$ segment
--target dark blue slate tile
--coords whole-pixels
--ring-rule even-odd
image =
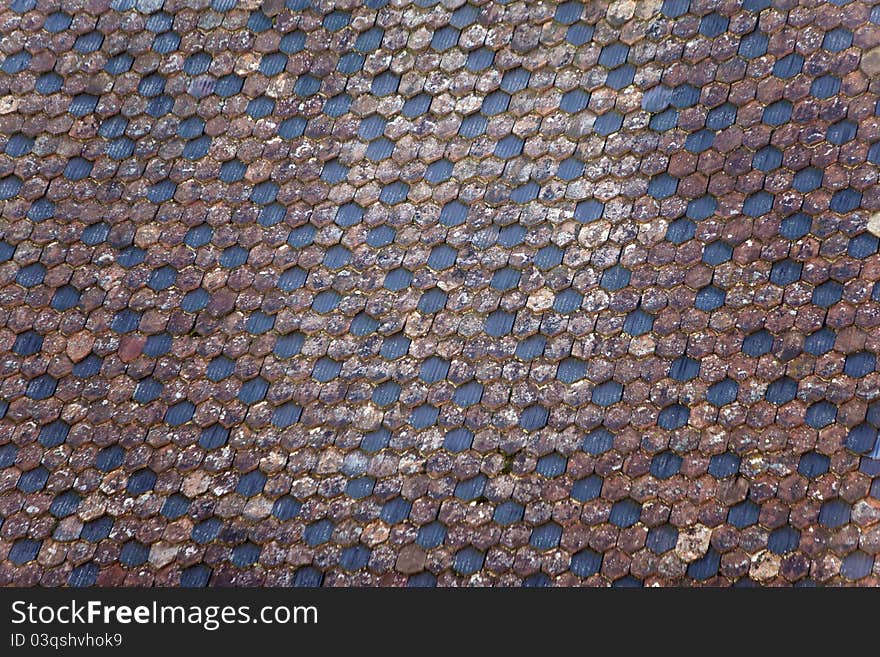
[[[715,549],[710,547],[705,556],[689,565],[687,571],[687,576],[700,581],[709,579],[717,575],[720,563],[720,555]]]
[[[333,523],[329,519],[324,519],[307,525],[303,533],[303,539],[309,546],[314,547],[323,544],[330,540],[334,527]]]
[[[353,335],[361,337],[375,332],[378,328],[379,322],[365,313],[361,312],[353,318],[349,328],[349,330]]]
[[[620,90],[632,84],[634,80],[636,70],[634,66],[627,64],[610,71],[607,75],[605,84],[609,87],[616,90]],[[609,112],[597,118],[594,124],[594,130],[601,135],[606,136],[620,129],[624,118],[616,112]]]
[[[58,419],[49,424],[43,426],[40,431],[38,441],[44,448],[53,448],[64,443],[69,433],[70,427],[65,421]]]
[[[673,404],[662,409],[659,414],[657,424],[662,428],[671,431],[682,427],[686,425],[689,419],[690,411],[687,407],[680,404]]]
[[[569,288],[558,293],[554,299],[553,308],[556,312],[563,314],[573,313],[579,309],[583,301],[583,295],[573,289]]]
[[[721,36],[727,30],[729,22],[728,17],[717,12],[712,12],[702,17],[700,22],[699,33],[710,38]]]
[[[469,407],[478,403],[482,397],[484,386],[476,381],[471,381],[458,387],[453,394],[453,403],[460,407],[465,408]]]
[[[671,130],[678,125],[678,112],[672,108],[653,116],[648,124],[651,129],[657,132],[666,132],[667,130]]]
[[[610,522],[620,528],[626,528],[630,527],[638,522],[641,514],[642,507],[637,501],[630,498],[626,498],[615,503],[612,507],[609,517]]]
[[[822,75],[813,80],[810,90],[810,95],[820,99],[826,99],[839,94],[841,83],[840,79],[832,75]],[[786,118],[781,121],[784,122],[789,119]]]
[[[25,135],[19,133],[10,137],[6,144],[4,152],[8,155],[15,158],[24,156],[32,150],[34,143],[34,139]]]
[[[849,376],[855,378],[862,378],[876,370],[876,356],[868,351],[854,353],[848,354],[845,359],[844,372]]]
[[[13,353],[23,356],[29,356],[40,352],[44,342],[43,336],[32,330],[28,330],[18,335],[12,347]]]
[[[582,223],[590,223],[597,220],[602,217],[604,210],[604,203],[594,199],[589,199],[578,203],[575,209],[574,218]]]
[[[52,94],[60,90],[63,85],[63,79],[59,74],[49,72],[40,76],[35,83],[34,88],[39,94],[46,95]],[[109,67],[116,58],[113,58],[108,61],[107,67]]]
[[[858,130],[858,126],[856,122],[849,120],[842,120],[829,126],[826,135],[827,140],[831,143],[837,145],[842,145],[854,139]]]
[[[273,517],[283,522],[291,519],[297,516],[302,506],[300,502],[293,497],[288,495],[280,498],[275,501],[271,512]]]
[[[191,504],[191,500],[184,495],[176,493],[167,498],[163,504],[161,514],[165,517],[171,520],[175,520],[186,514]]]
[[[414,118],[422,115],[428,112],[433,99],[429,94],[423,93],[406,100],[400,112],[408,118]]]
[[[383,505],[379,515],[380,519],[389,524],[396,524],[401,522],[408,517],[412,506],[411,502],[402,497],[397,497],[388,501]]]
[[[758,520],[760,512],[760,506],[748,499],[731,507],[728,513],[728,522],[734,526],[740,529],[756,524]]]
[[[196,312],[205,308],[210,300],[210,295],[203,288],[198,288],[198,289],[188,292],[181,301],[181,308],[188,312]]]
[[[560,109],[566,112],[575,113],[582,111],[588,106],[590,99],[590,93],[581,89],[574,89],[563,94],[560,104]]]
[[[669,374],[670,378],[680,382],[689,381],[699,375],[700,367],[700,362],[686,356],[680,356],[671,363]]]
[[[247,261],[249,254],[247,250],[239,246],[232,246],[224,249],[219,259],[219,263],[222,267],[230,269],[239,267]]]
[[[706,127],[710,130],[722,130],[728,128],[735,122],[737,113],[737,107],[731,103],[728,102],[712,109],[708,112],[706,120]]]
[[[410,415],[410,424],[417,429],[424,429],[435,425],[439,413],[439,409],[429,404],[424,404],[415,408]]]
[[[573,24],[567,29],[565,38],[567,42],[575,46],[583,46],[591,41],[594,33],[594,29],[593,26],[583,22],[578,22]]]
[[[570,567],[571,572],[580,577],[588,577],[599,572],[602,562],[603,556],[589,548],[585,548],[572,556]]]
[[[269,383],[261,377],[257,377],[247,381],[241,387],[237,398],[244,404],[253,404],[258,402],[265,398],[266,392],[268,391]]]
[[[98,452],[95,463],[97,468],[105,473],[111,471],[121,466],[124,461],[125,451],[120,445],[113,445],[105,448]]]
[[[365,568],[369,562],[371,554],[371,550],[365,546],[361,545],[356,545],[344,549],[340,557],[339,564],[344,570],[351,571],[356,571]]]
[[[25,393],[28,398],[35,400],[40,400],[47,399],[54,395],[57,385],[57,380],[48,375],[41,375],[28,382]]]
[[[541,188],[536,182],[529,182],[510,191],[510,200],[517,204],[524,204],[537,198]]]
[[[139,495],[152,490],[155,485],[157,478],[157,474],[148,468],[143,468],[129,475],[126,488],[127,492],[133,495]]]
[[[120,562],[124,565],[130,568],[140,566],[147,562],[150,551],[150,547],[136,540],[130,540],[122,546],[119,557]]]
[[[850,521],[851,507],[848,503],[840,499],[833,499],[823,503],[820,510],[818,521],[821,526],[833,529],[837,528],[846,524]]]
[[[540,458],[536,465],[536,471],[543,476],[550,478],[557,477],[565,472],[567,465],[567,458],[557,453],[551,453]]]
[[[777,405],[782,405],[787,403],[796,397],[798,388],[798,382],[786,376],[785,376],[770,383],[766,389],[765,398],[770,402]]]
[[[629,52],[629,46],[620,42],[614,42],[602,47],[598,61],[599,65],[608,68],[614,68],[625,63]]]
[[[673,88],[670,100],[670,104],[677,109],[683,109],[691,107],[698,103],[701,93],[700,89],[689,84],[685,83]]]
[[[73,568],[68,576],[67,584],[71,587],[77,588],[84,587],[91,587],[96,583],[100,568],[96,564],[89,562]]]
[[[454,27],[447,25],[435,31],[432,36],[430,47],[434,50],[441,52],[445,51],[455,46],[458,42],[460,35],[460,31]]]
[[[484,554],[475,548],[470,546],[456,552],[453,563],[453,568],[459,575],[470,575],[475,573],[482,569],[484,561]]]
[[[652,330],[654,320],[653,316],[646,313],[640,309],[636,309],[628,314],[624,322],[623,328],[626,333],[632,336],[637,337],[648,333]]]
[[[733,248],[725,242],[721,241],[716,241],[709,244],[704,248],[702,260],[708,264],[715,266],[719,265],[730,260],[733,253]]]
[[[684,218],[679,218],[669,224],[666,234],[666,240],[675,244],[681,244],[694,238],[696,231],[696,224],[691,220]]]
[[[493,518],[495,522],[505,526],[517,523],[523,519],[524,513],[524,508],[521,504],[508,500],[497,506],[494,512]]]
[[[531,546],[538,550],[549,550],[558,546],[562,535],[562,527],[558,524],[554,522],[550,522],[534,528],[531,532],[529,542]]]
[[[716,134],[712,131],[707,129],[703,129],[690,134],[685,141],[685,149],[692,153],[701,153],[711,148]]]
[[[519,426],[526,431],[536,431],[546,426],[549,416],[549,410],[543,406],[537,405],[533,405],[523,410],[520,416]]]
[[[586,363],[580,359],[574,358],[566,358],[558,364],[556,378],[564,383],[571,384],[586,377]]]
[[[261,60],[259,68],[260,72],[269,77],[272,77],[281,73],[285,70],[288,62],[288,56],[282,52],[278,52],[264,55]]]
[[[668,174],[665,173],[652,177],[649,183],[647,192],[650,197],[660,200],[670,197],[677,191],[678,179],[671,176]]]
[[[10,467],[15,463],[15,459],[18,453],[18,446],[12,443],[8,443],[0,446],[0,468],[6,468]]]
[[[614,381],[609,381],[598,385],[592,390],[591,402],[601,407],[606,407],[614,404],[618,402],[622,399],[623,389],[622,385]]]
[[[209,567],[202,564],[198,564],[185,568],[181,573],[179,583],[181,587],[188,588],[202,588],[207,587],[209,582],[212,571]]]
[[[7,557],[10,562],[16,565],[22,565],[36,559],[42,545],[42,541],[28,538],[19,538],[13,542]]]
[[[880,248],[880,239],[869,233],[864,233],[851,239],[848,245],[847,252],[851,257],[862,259],[867,258],[877,253]]]
[[[197,76],[207,72],[212,62],[212,56],[204,51],[200,51],[189,56],[184,62],[184,71],[191,76]],[[128,66],[125,70],[129,69],[133,60],[128,62]],[[124,71],[115,72],[109,71],[116,75]],[[128,55],[120,55],[119,57]]]
[[[791,78],[801,72],[804,62],[803,56],[797,53],[793,53],[777,60],[773,68],[773,76],[785,79]]]
[[[724,305],[726,298],[726,291],[720,289],[714,286],[710,285],[699,290],[696,296],[695,303],[696,308],[708,312],[718,309]]]
[[[419,530],[416,542],[419,546],[425,549],[431,549],[440,546],[446,538],[446,528],[440,523],[436,521],[423,526]]]
[[[47,16],[43,24],[44,29],[51,33],[58,33],[64,31],[69,28],[72,22],[72,16],[62,11],[56,11]]]
[[[260,546],[249,541],[233,548],[230,560],[235,566],[242,568],[250,566],[258,561],[262,550]]]
[[[656,554],[663,554],[671,550],[676,546],[679,534],[678,529],[674,526],[670,524],[665,524],[650,528],[646,540],[646,547]]]
[[[857,551],[848,555],[843,561],[841,565],[841,574],[848,579],[853,580],[858,580],[869,575],[872,572],[874,564],[874,556],[861,551]]]
[[[7,56],[0,65],[0,70],[10,75],[16,74],[26,70],[31,62],[31,54],[25,51],[21,51]]]
[[[738,383],[734,380],[727,378],[711,386],[707,392],[707,401],[716,406],[720,407],[733,402],[737,398],[739,388]]]
[[[96,543],[107,538],[110,534],[114,525],[114,519],[110,516],[105,515],[95,519],[84,523],[80,532],[80,538],[87,541]]]
[[[747,59],[753,59],[761,57],[767,53],[769,37],[758,28],[741,38],[738,54]]]
[[[312,374],[315,379],[322,382],[328,382],[338,377],[342,368],[342,363],[334,360],[328,357],[322,357],[315,363]]]
[[[521,67],[518,67],[507,71],[503,75],[500,85],[501,89],[506,92],[512,94],[525,89],[529,83],[531,75],[530,71]]]
[[[708,471],[713,477],[720,478],[724,478],[736,474],[739,470],[741,460],[739,456],[730,452],[726,452],[712,456]]]
[[[455,486],[454,492],[454,496],[462,500],[469,502],[476,500],[482,496],[488,479],[485,475],[479,474],[467,480],[461,481]]]
[[[762,329],[743,338],[742,351],[747,355],[753,357],[758,357],[770,352],[773,346],[773,337],[766,329]]]
[[[615,111],[610,111],[597,117],[594,122],[593,127],[594,132],[602,136],[607,136],[615,132],[619,131],[623,123],[623,116],[619,113]],[[607,85],[614,87],[610,79]],[[628,82],[621,86],[628,86]]]
[[[274,411],[271,422],[276,428],[285,428],[298,422],[301,416],[302,408],[292,402],[288,402],[277,407]]]
[[[421,296],[416,307],[423,313],[430,314],[438,312],[445,307],[449,296],[442,290],[435,287],[424,292]]]
[[[71,515],[75,513],[82,499],[80,494],[73,490],[67,490],[53,499],[49,509],[50,513],[57,518],[63,518]]]
[[[877,444],[878,429],[866,423],[862,423],[850,429],[845,442],[846,447],[857,453],[865,454],[871,452]]]
[[[836,339],[836,334],[830,329],[825,327],[808,336],[805,340],[804,345],[804,350],[809,353],[815,355],[822,355],[830,351],[834,346]]]
[[[603,484],[603,479],[597,475],[592,475],[585,478],[575,481],[572,486],[571,493],[571,497],[580,502],[585,502],[596,498],[600,495]]]
[[[324,575],[318,570],[310,566],[303,566],[295,572],[292,586],[300,588],[316,588],[321,586]]]
[[[814,288],[812,296],[812,302],[816,305],[827,308],[840,301],[842,297],[843,286],[835,281],[828,281]]]
[[[554,20],[564,25],[570,25],[581,19],[583,7],[582,2],[576,1],[569,1],[561,3],[557,6],[555,11]]]
[[[586,435],[582,444],[582,449],[592,455],[597,456],[611,449],[612,448],[614,439],[612,434],[604,428],[599,428],[593,430]]]
[[[671,451],[665,451],[653,456],[650,468],[651,475],[661,479],[666,479],[678,473],[682,463],[682,458],[678,455]]]
[[[786,525],[787,526],[777,528],[771,532],[768,541],[768,549],[773,553],[779,555],[787,554],[797,549],[800,538],[800,532],[793,527]]]
[[[830,209],[838,213],[848,213],[858,208],[861,204],[862,198],[862,194],[856,190],[851,188],[846,188],[835,192],[829,205]]]
[[[303,135],[306,125],[306,120],[298,116],[284,121],[279,125],[278,134],[285,139],[294,139]]]
[[[814,452],[807,452],[801,456],[798,467],[798,472],[808,478],[815,478],[829,471],[830,464],[830,460],[827,456]]]
[[[397,75],[390,71],[385,71],[374,78],[371,84],[371,91],[374,96],[382,97],[396,93],[400,82],[400,76]]]
[[[405,183],[398,181],[385,186],[380,193],[379,200],[388,205],[395,205],[405,201],[409,192],[409,186]]]
[[[205,544],[214,540],[218,536],[222,524],[219,518],[213,517],[202,521],[194,525],[191,534],[192,540],[199,544]]]
[[[21,268],[16,275],[15,282],[24,287],[30,288],[41,284],[44,279],[46,271],[45,267],[39,263],[34,263]]]
[[[486,317],[484,324],[484,329],[487,334],[493,337],[500,337],[509,334],[513,328],[515,318],[515,314],[506,312],[501,310],[495,310]]]

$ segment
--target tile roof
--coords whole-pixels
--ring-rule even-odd
[[[880,187],[880,4],[839,0],[662,0],[558,3],[445,0],[11,0],[0,15],[0,585],[373,585],[406,586],[876,585],[880,544],[880,371]]]

